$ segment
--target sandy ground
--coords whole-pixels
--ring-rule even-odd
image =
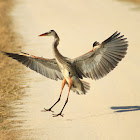
[[[72,58],[76,57],[88,51],[92,48],[92,43],[96,40],[100,42],[104,40],[117,30],[120,31],[128,38],[129,44],[128,52],[126,56],[115,70],[114,70],[103,79],[96,81],[86,79],[91,85],[91,89],[85,96],[79,96],[71,92],[69,102],[64,111],[64,117],[53,118],[51,112],[40,112],[45,107],[50,107],[58,98],[61,86],[61,81],[56,82],[46,78],[29,70],[25,76],[30,87],[26,92],[28,96],[21,101],[15,102],[17,115],[20,116],[16,119],[24,121],[20,129],[25,131],[20,139],[25,140],[31,139],[60,140],[75,140],[79,139],[83,140],[87,139],[102,140],[136,140],[140,139],[140,120],[139,122],[140,114],[140,101],[139,103],[140,95],[140,88],[139,84],[140,78],[140,62],[139,64],[140,56],[139,54],[140,48],[139,38],[140,34],[140,15],[139,11],[135,11],[135,6],[128,3],[123,3],[116,1],[108,0],[101,2],[97,0],[80,1],[80,0],[76,1],[72,0],[68,2],[61,0],[57,1],[53,0],[52,1],[40,0],[42,1],[34,0],[27,1],[23,0],[18,0],[18,4],[12,14],[15,20],[15,25],[17,32],[20,32],[25,42],[25,44],[22,51],[39,56],[43,56],[47,58],[52,58],[53,56],[51,47],[53,39],[51,38],[39,38],[38,35],[52,29],[56,30],[61,40],[58,48],[63,55]],[[60,111],[66,99],[68,88],[65,87],[62,100],[53,110],[57,113]]]

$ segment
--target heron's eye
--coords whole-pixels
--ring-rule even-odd
[[[70,64],[70,62],[68,61],[65,63]]]

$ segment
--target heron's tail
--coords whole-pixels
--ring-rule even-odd
[[[71,90],[74,92],[76,92],[78,94],[86,94],[87,90],[91,89],[90,88],[90,87],[89,83],[82,80],[80,80],[81,82],[81,84],[79,84],[72,86]]]
[[[91,89],[90,88],[90,84],[88,82],[81,80],[82,83],[86,94],[87,90]]]

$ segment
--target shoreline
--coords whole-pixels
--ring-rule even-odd
[[[120,0],[118,1],[130,2],[136,4],[140,4],[140,0]]]
[[[16,76],[21,74],[21,70],[22,70],[21,66],[15,61],[14,61],[0,53],[0,60],[1,58],[0,65],[0,138],[3,139],[16,139],[18,134],[13,131],[15,130],[11,130],[11,128],[15,127],[11,125],[16,123],[16,121],[11,121],[7,119],[14,117],[14,113],[13,108],[15,108],[10,105],[13,101],[20,99],[23,95],[24,91],[20,81],[21,76]],[[15,1],[9,0],[0,0],[0,35],[1,33],[0,42],[0,50],[8,52],[13,52],[20,51],[21,45],[18,41],[18,36],[15,32],[13,27],[13,23],[12,18],[10,14],[15,4]]]

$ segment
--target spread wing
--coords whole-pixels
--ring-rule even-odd
[[[23,52],[20,54],[13,53],[1,52],[3,53],[10,57],[13,57],[11,58],[15,59],[20,62],[27,67],[28,67],[33,70],[47,77],[48,78],[55,80],[59,80],[58,79],[62,80],[63,78],[63,76],[59,68],[55,59],[46,59],[41,57],[37,57],[32,55],[26,54],[28,53],[23,53]]]
[[[97,79],[104,77],[106,75],[117,66],[118,62],[121,61],[124,56],[125,56],[128,45],[127,43],[128,43],[124,37],[124,35],[120,36],[120,33],[116,32],[114,34],[104,41],[99,45],[91,51],[77,58],[73,59],[73,63],[78,74],[84,77],[88,77],[96,80]]]

